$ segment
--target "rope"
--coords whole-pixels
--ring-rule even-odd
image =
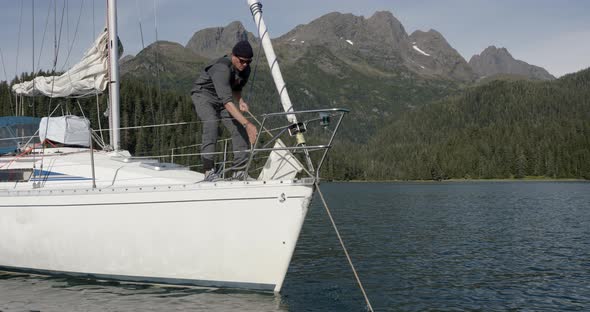
[[[29,153],[33,150],[38,146],[44,143],[36,143],[31,147],[22,152],[14,157],[11,161],[4,164],[0,166],[0,168],[9,167],[17,160],[23,156]]]
[[[260,127],[262,127],[262,123],[249,111],[247,111],[250,117],[254,119]],[[262,130],[266,133],[271,137],[273,137],[272,133],[266,128],[264,128],[260,130]]]
[[[340,234],[338,229],[332,216],[329,208],[320,189],[318,182],[316,181],[314,184],[322,201],[336,234],[350,266],[353,272],[356,279],[358,285],[363,295],[369,311],[374,311],[367,295],[360,279],[355,268],[343,241]]]

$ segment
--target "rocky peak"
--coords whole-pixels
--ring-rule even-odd
[[[382,70],[399,73],[401,70],[408,69],[422,76],[449,78],[462,81],[472,81],[477,77],[462,56],[454,49],[450,45],[440,33],[434,30],[426,32],[418,31],[409,36],[401,22],[389,11],[378,11],[368,18],[351,14],[329,13],[305,25],[300,25],[290,32],[279,38],[280,42],[289,46],[287,50],[292,51],[306,51],[307,47],[314,45],[319,45],[330,50],[338,58],[349,61],[353,63],[361,61]]]
[[[119,64],[121,65],[129,61],[133,60],[134,56],[128,54],[124,56],[119,59]]]
[[[385,41],[383,42],[395,46],[399,46],[406,43],[408,39],[408,36],[405,29],[399,20],[396,19],[391,12],[385,11],[378,11],[372,16],[367,20],[369,28],[373,31],[377,38],[381,37]]]
[[[322,44],[338,42],[342,38],[348,39],[354,37],[357,29],[362,22],[362,17],[357,17],[351,14],[342,14],[337,12],[333,12],[316,19],[305,25],[300,25],[278,39],[282,41],[302,43],[315,43]]]
[[[433,29],[428,30],[430,31],[424,32],[426,31],[417,30],[413,32],[410,36],[411,41],[443,41],[447,44],[448,44],[442,34],[437,31]]]
[[[413,50],[419,54],[424,55],[430,55],[440,49],[453,49],[448,43],[444,37],[440,33],[432,29],[426,32],[419,30],[414,31],[409,37],[411,44]]]
[[[338,47],[349,45],[359,45],[378,48],[388,45],[398,45],[399,43],[407,40],[407,34],[399,21],[389,12],[378,12],[367,19],[361,16],[356,16],[352,14],[345,14],[334,12],[325,15],[305,25],[300,25],[280,38],[281,41],[301,43],[316,43]]]
[[[412,46],[411,52],[407,55],[412,61],[409,66],[420,67],[415,69],[434,75],[449,77],[456,80],[467,81],[475,80],[476,76],[466,61],[446,40],[442,34],[432,29],[427,32],[418,30],[412,33],[409,38]]]
[[[325,15],[305,25],[300,25],[277,40],[290,46],[287,50],[305,52],[309,46],[318,45],[329,50],[336,56],[344,60],[359,61],[358,57],[382,69],[391,70],[398,69],[403,66],[401,51],[407,50],[408,44],[408,36],[400,22],[389,12],[378,12],[369,18],[334,12]]]
[[[470,59],[469,64],[477,75],[478,74],[481,78],[501,74],[506,74],[524,76],[531,79],[542,80],[552,80],[556,78],[542,68],[537,66],[531,65],[523,61],[514,59],[513,57],[506,48],[497,48],[494,46],[489,46],[480,55],[475,55]]]
[[[234,21],[226,26],[203,29],[195,33],[185,46],[196,54],[197,54],[210,59],[217,58],[229,53],[235,44],[239,41],[245,40],[250,41],[254,46],[257,41],[253,34],[247,31],[240,22]]]

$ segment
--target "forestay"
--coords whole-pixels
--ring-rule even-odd
[[[13,85],[12,89],[17,95],[32,96],[44,95],[50,97],[81,97],[100,93],[105,90],[108,82],[107,72],[108,66],[108,55],[107,50],[108,36],[105,30],[95,41],[93,45],[84,55],[81,61],[60,76],[38,77],[32,80]]]

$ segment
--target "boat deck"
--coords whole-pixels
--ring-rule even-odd
[[[7,156],[0,158],[0,165],[5,170],[14,170],[23,169],[32,175],[34,167],[35,173],[27,182],[11,181],[0,181],[0,190],[30,190],[34,188],[53,189],[85,189],[93,187],[92,168],[90,150],[86,148],[49,148],[44,151],[43,156],[36,154],[21,157]],[[172,164],[161,163],[151,159],[133,159],[124,153],[119,153],[99,151],[95,151],[94,156],[96,188],[147,186],[148,185],[174,185],[192,183],[204,180],[203,174],[189,170],[185,167]]]

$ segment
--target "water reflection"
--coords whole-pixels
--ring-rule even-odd
[[[271,293],[252,292],[212,288],[188,287],[177,287],[131,283],[124,283],[78,278],[52,277],[4,272],[0,272],[0,311],[4,312],[21,311],[59,312],[68,311],[214,311],[288,311],[286,303],[282,301],[281,296]]]
[[[536,311],[589,310],[590,301],[590,183],[528,182],[469,182],[465,183],[361,183],[323,184],[322,189],[374,308],[378,311],[494,311],[519,310]],[[0,274],[0,311],[227,311],[364,311],[364,301],[320,201],[315,199],[305,223],[280,295],[206,288],[192,288],[131,284],[17,274]]]

